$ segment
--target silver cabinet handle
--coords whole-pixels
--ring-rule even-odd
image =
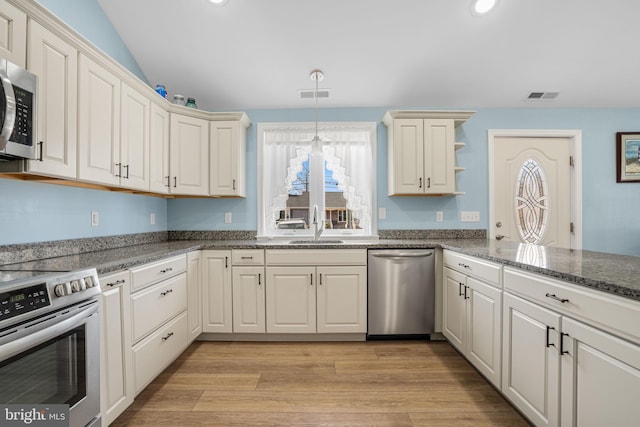
[[[167,181],[166,187],[170,187],[170,176],[167,176],[165,177]]]
[[[431,181],[430,176],[427,180],[427,188],[430,188],[431,186]]]
[[[555,344],[551,343],[550,342],[549,338],[550,332],[551,330],[555,330],[555,328],[554,327],[546,326],[546,346],[547,348],[551,346],[555,347]]]
[[[254,258],[251,256],[242,256],[241,259],[244,260],[251,260]]]
[[[232,189],[235,190],[236,190],[236,179],[233,179],[232,182]]]
[[[420,177],[419,180],[419,184],[418,188],[422,188],[422,177]]]
[[[9,140],[14,128],[16,115],[16,104],[15,95],[11,81],[3,70],[0,70],[0,78],[2,86],[4,90],[6,101],[6,108],[4,121],[1,125],[0,134],[0,150],[4,150],[8,141]]]
[[[261,284],[261,275],[259,272],[258,277],[258,286],[262,285]]]
[[[424,253],[409,253],[387,254],[372,254],[372,256],[380,258],[390,258],[394,259],[399,258],[410,258],[425,257],[432,256],[434,252],[426,252]]]
[[[116,163],[115,166],[116,167],[118,168],[118,173],[114,175],[116,176],[114,177],[121,177],[122,173],[122,164],[120,163]]]

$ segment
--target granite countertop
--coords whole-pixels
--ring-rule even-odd
[[[133,267],[164,258],[202,249],[352,249],[415,248],[431,248],[440,247],[487,260],[533,272],[631,299],[640,300],[640,257],[628,256],[577,250],[564,249],[483,239],[424,239],[420,240],[400,239],[381,239],[376,241],[346,241],[341,244],[292,244],[276,241],[262,242],[254,240],[174,240],[136,245],[44,259],[16,264],[7,264],[0,266],[0,270],[25,269],[45,271],[67,271],[95,267],[100,275]]]

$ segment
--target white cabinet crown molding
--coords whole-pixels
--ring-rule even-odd
[[[387,127],[392,126],[393,120],[396,119],[454,119],[454,126],[456,127],[462,124],[475,114],[475,111],[459,110],[390,110],[385,113],[382,121]]]

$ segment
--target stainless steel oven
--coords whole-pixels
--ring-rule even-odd
[[[37,142],[36,133],[38,80],[37,76],[10,62],[0,57],[0,160],[12,160],[21,158],[36,159],[37,155]]]
[[[0,279],[9,277],[14,279],[0,284],[0,404],[21,404],[28,405],[51,404],[65,404],[69,406],[69,426],[74,427],[100,425],[99,335],[100,331],[98,311],[100,289],[96,269],[51,274],[0,271]]]

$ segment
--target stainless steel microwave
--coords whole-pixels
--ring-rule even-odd
[[[14,160],[19,158],[36,159],[38,145],[36,136],[37,124],[37,104],[38,82],[37,76],[10,62],[0,57],[0,160]]]

